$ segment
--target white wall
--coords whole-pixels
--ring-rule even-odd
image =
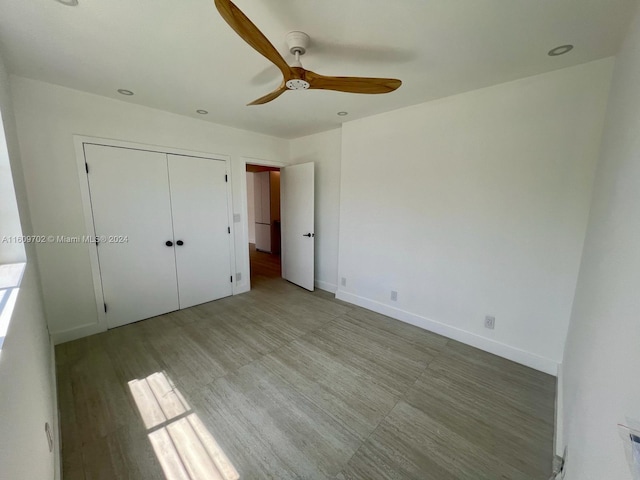
[[[337,297],[376,310],[553,374],[562,357],[586,226],[594,170],[597,158],[613,59],[607,59],[479,90],[347,123],[342,128],[339,277],[346,277],[347,285],[339,290]],[[484,315],[496,316],[496,330],[484,329]],[[398,302],[390,301],[390,291],[398,291]]]
[[[275,161],[286,161],[288,154],[288,141],[219,125],[24,78],[12,77],[12,88],[26,182],[35,233],[46,235],[82,235],[86,233],[81,201],[78,172],[72,135],[77,134],[218,154],[230,155],[232,162],[231,178],[233,191],[234,213],[243,215],[240,221],[234,224],[237,257],[236,271],[242,273],[242,280],[236,291],[248,288],[249,269],[248,260],[248,239],[246,225],[247,194],[244,186],[245,164],[241,157],[250,157]],[[45,308],[51,333],[58,342],[97,332],[97,312],[90,267],[88,244],[40,244],[37,251],[42,281]]]
[[[247,208],[248,212],[247,216],[248,224],[248,239],[249,243],[255,244],[255,213],[254,180],[254,176],[252,172],[246,172],[247,196]]]
[[[315,162],[315,281],[316,287],[332,292],[337,290],[338,240],[340,204],[341,129],[337,129],[296,139],[290,142],[290,158],[292,163],[300,163]]]
[[[640,309],[640,14],[635,18],[628,36],[616,61],[601,156],[596,178],[589,225],[564,357],[564,439],[569,449],[566,480],[632,479],[632,475],[626,462],[616,424],[640,420],[640,321],[638,317]]]
[[[9,327],[0,354],[0,479],[46,479],[59,478],[59,447],[57,443],[57,422],[52,348],[47,330],[41,298],[35,251],[29,247],[26,251],[27,265]],[[8,230],[20,229],[15,223],[17,207],[21,221],[21,229],[25,235],[32,234],[25,188],[7,75],[2,58],[0,58],[0,111],[2,115],[14,184],[11,188],[15,195],[9,204],[14,210],[9,217],[2,216],[0,226],[5,233],[5,219],[10,218]],[[52,425],[55,443],[54,452],[50,454],[44,431],[45,421]],[[1,175],[7,175],[9,171],[5,170]],[[1,188],[7,187],[4,182]]]
[[[35,478],[49,479],[58,478],[59,458],[58,434],[53,355],[42,304],[35,262],[29,259],[7,334],[0,353],[0,437],[0,478],[6,479]],[[46,421],[52,426],[55,443],[54,453],[50,454],[44,428]]]

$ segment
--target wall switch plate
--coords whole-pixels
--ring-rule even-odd
[[[397,291],[391,291],[391,293],[390,297],[391,301],[397,301],[398,297],[398,295]]]
[[[239,223],[241,220],[241,215],[237,213],[234,213],[233,215],[233,219],[234,223]]]
[[[486,316],[485,319],[484,324],[485,328],[491,329],[495,329],[495,317],[493,316]]]
[[[346,286],[346,279],[347,278],[343,277],[341,279],[341,286]]]
[[[241,272],[237,272],[236,275],[236,281],[239,282],[241,280],[242,276]]]

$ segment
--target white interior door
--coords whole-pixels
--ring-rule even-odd
[[[314,246],[315,242],[314,223],[314,162],[281,168],[281,217],[282,239],[282,276],[287,280],[309,290],[314,291]]]
[[[176,260],[180,309],[232,295],[230,228],[227,199],[226,166],[224,161],[174,155],[168,155],[168,160]]]
[[[165,244],[173,241],[170,197],[166,155],[161,153],[85,144],[84,149],[89,172],[88,177],[96,237],[105,236],[107,241],[100,242],[97,247],[108,328],[115,327],[175,310],[179,308],[174,248]]]

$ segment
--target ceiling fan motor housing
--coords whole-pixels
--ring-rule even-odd
[[[286,42],[289,48],[290,53],[294,54],[298,53],[301,55],[305,54],[309,44],[310,38],[308,35],[303,32],[297,31],[292,31],[287,34],[286,38]]]

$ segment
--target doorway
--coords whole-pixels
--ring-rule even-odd
[[[246,164],[248,219],[250,274],[251,283],[260,282],[261,280],[281,277],[281,230],[280,197],[280,168],[261,165]]]

